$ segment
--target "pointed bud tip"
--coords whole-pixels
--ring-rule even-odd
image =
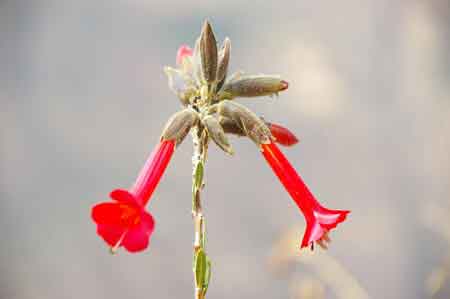
[[[201,33],[201,36],[207,36],[213,34],[212,26],[211,26],[210,22],[206,19],[204,22]]]
[[[211,30],[211,25],[208,19],[205,19],[203,24],[203,28],[201,29],[205,30],[207,29]]]
[[[206,83],[210,84],[216,80],[217,64],[218,56],[216,40],[211,26],[207,20],[206,20],[202,29],[199,46],[200,46],[200,50],[201,66],[203,74],[202,78],[206,81]]]
[[[281,80],[281,86],[280,91],[284,91],[284,90],[288,89],[289,83],[287,81],[283,80]]]

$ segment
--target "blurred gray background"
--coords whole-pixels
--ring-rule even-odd
[[[111,189],[130,186],[156,141],[167,118],[181,106],[168,88],[162,66],[175,64],[176,49],[184,42],[192,45],[206,16],[211,20],[219,41],[228,35],[232,42],[231,70],[281,75],[291,86],[276,99],[239,100],[267,119],[288,126],[302,140],[296,147],[283,150],[319,199],[328,207],[353,210],[348,220],[332,233],[333,242],[327,254],[341,263],[372,298],[401,298],[418,299],[431,297],[427,281],[434,268],[439,267],[449,254],[450,208],[450,9],[448,0],[420,1],[355,0],[345,1],[245,1],[115,0],[42,1],[4,0],[0,2],[0,129],[1,135],[0,178],[0,223],[2,230],[0,257],[0,299],[88,298],[193,298],[192,257],[193,226],[190,214],[191,141],[185,142],[176,152],[149,206],[157,224],[148,250],[143,253],[110,255],[103,241],[96,236],[89,209],[96,202],[106,200]],[[232,138],[236,156],[228,157],[212,145],[208,162],[204,205],[208,227],[208,252],[214,263],[208,298],[289,298],[289,278],[272,275],[266,264],[273,245],[288,228],[303,223],[302,216],[251,141]],[[295,274],[321,280],[309,266],[294,265]],[[447,282],[439,298],[450,298]],[[326,298],[338,298],[326,284]],[[297,235],[299,243],[303,232],[300,228]]]

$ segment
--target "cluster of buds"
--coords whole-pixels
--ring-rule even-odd
[[[193,50],[187,46],[181,46],[178,51],[176,60],[177,68],[166,67],[164,72],[168,75],[169,86],[183,104],[183,109],[172,116],[163,130],[160,141],[144,166],[134,185],[128,190],[115,190],[110,195],[113,201],[95,205],[92,210],[92,216],[97,225],[97,232],[111,247],[113,251],[122,246],[130,252],[141,251],[147,247],[154,227],[153,217],[144,209],[170,160],[175,149],[185,138],[190,131],[194,139],[194,145],[198,144],[202,146],[201,154],[194,158],[199,162],[204,163],[207,146],[210,140],[226,153],[232,155],[234,151],[228,139],[228,135],[247,137],[254,142],[266,160],[304,215],[307,224],[301,247],[313,246],[315,242],[324,247],[329,240],[328,233],[347,217],[348,211],[327,209],[318,202],[275,143],[290,147],[299,141],[287,128],[266,121],[234,100],[239,98],[277,95],[288,88],[288,83],[278,76],[258,75],[246,75],[240,72],[228,76],[228,68],[231,46],[229,38],[224,40],[219,51],[211,25],[206,21]],[[196,190],[200,188],[201,179],[195,181]],[[203,164],[196,163],[202,167],[201,175],[203,175]]]

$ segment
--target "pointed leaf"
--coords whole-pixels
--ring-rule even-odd
[[[195,279],[196,287],[202,289],[204,289],[205,284],[207,276],[206,277],[207,267],[207,260],[206,255],[203,249],[199,249],[196,253],[195,258]]]
[[[198,190],[201,188],[203,180],[204,168],[203,163],[200,161],[199,161],[196,166],[195,174],[194,179],[194,185],[197,190]]]
[[[207,255],[206,257],[206,268],[204,289],[204,293],[206,293],[208,289],[211,276],[211,261],[209,257]]]

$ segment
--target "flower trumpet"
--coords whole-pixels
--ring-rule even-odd
[[[301,248],[309,246],[313,247],[314,242],[318,242],[322,247],[326,247],[325,242],[329,242],[328,232],[346,219],[347,214],[351,211],[343,210],[333,210],[325,208],[319,203],[298,174],[277,146],[272,142],[265,144],[261,144],[261,150],[264,157],[285,188],[302,212],[306,220],[306,229],[301,244]]]

